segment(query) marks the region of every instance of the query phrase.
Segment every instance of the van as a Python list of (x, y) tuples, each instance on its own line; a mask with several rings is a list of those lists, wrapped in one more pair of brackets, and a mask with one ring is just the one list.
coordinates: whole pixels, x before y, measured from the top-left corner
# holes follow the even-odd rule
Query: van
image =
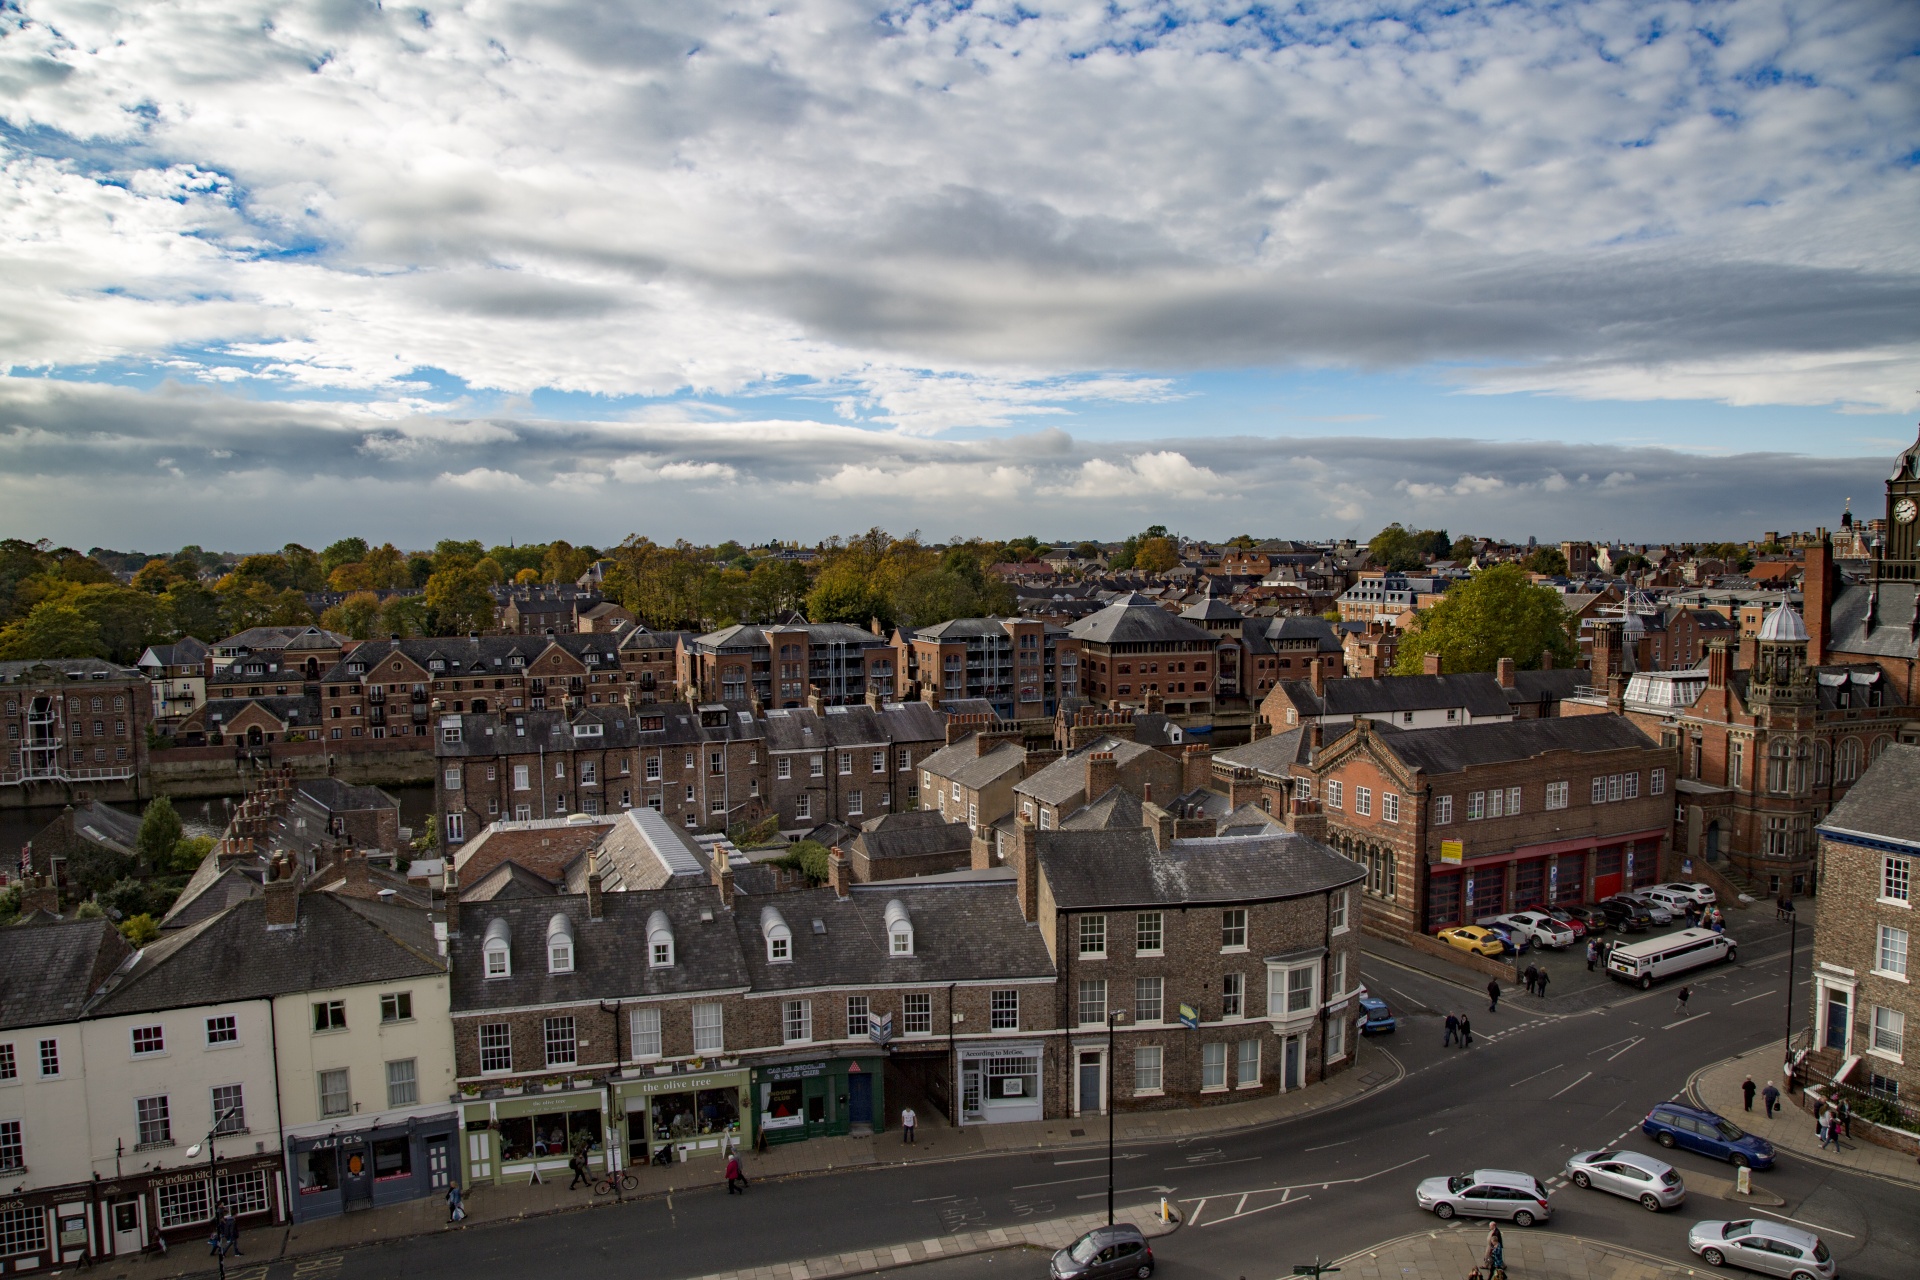
[(1736, 943), (1725, 935), (1702, 929), (1688, 928), (1648, 941), (1614, 947), (1607, 958), (1607, 972), (1612, 978), (1634, 984), (1643, 990), (1650, 988), (1655, 981), (1724, 960), (1731, 962), (1737, 958)]

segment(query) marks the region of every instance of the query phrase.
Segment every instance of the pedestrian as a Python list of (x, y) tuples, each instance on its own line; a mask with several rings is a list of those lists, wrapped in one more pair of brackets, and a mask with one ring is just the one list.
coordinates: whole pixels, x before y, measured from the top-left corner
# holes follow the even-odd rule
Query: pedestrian
[(1794, 1092), (1796, 1075), (1795, 1061), (1791, 1053), (1786, 1059), (1783, 1065), (1783, 1072), (1786, 1085), (1786, 1091), (1789, 1096)]
[(1488, 1237), (1487, 1250), (1484, 1264), (1490, 1279), (1504, 1274), (1504, 1244), (1502, 1235), (1496, 1223), (1490, 1223)]
[(1690, 988), (1685, 984), (1677, 991), (1677, 1000), (1674, 1013), (1683, 1016), (1687, 1013), (1687, 1005), (1690, 995)]
[(449, 1214), (448, 1223), (453, 1224), (464, 1220), (466, 1214), (462, 1204), (462, 1194), (460, 1186), (456, 1180), (449, 1183), (446, 1198)]
[(1489, 1012), (1496, 1012), (1501, 989), (1497, 979), (1491, 979), (1487, 985), (1487, 991), (1490, 999)]
[(1536, 995), (1540, 997), (1546, 997), (1549, 980), (1548, 972), (1543, 967), (1538, 973), (1536, 981)]
[(570, 1191), (581, 1185), (586, 1185), (591, 1190), (592, 1181), (589, 1172), (588, 1162), (584, 1152), (575, 1151), (569, 1160), (569, 1167), (573, 1170), (574, 1178), (568, 1189)]
[(1589, 972), (1593, 972), (1600, 955), (1600, 950), (1598, 941), (1594, 939), (1589, 939), (1586, 946), (1586, 967)]
[(1780, 1092), (1773, 1082), (1769, 1081), (1762, 1091), (1764, 1109), (1766, 1117), (1771, 1120), (1775, 1114), (1779, 1102)]
[(725, 1173), (729, 1194), (743, 1194), (749, 1184), (744, 1175), (737, 1152), (730, 1152), (726, 1165)]
[(1821, 1149), (1825, 1150), (1834, 1137), (1834, 1114), (1831, 1108), (1823, 1105), (1817, 1114), (1816, 1129)]
[(236, 1256), (245, 1256), (239, 1246), (240, 1228), (236, 1214), (230, 1205), (222, 1211), (220, 1222), (222, 1233), (227, 1243), (228, 1252)]
[(1744, 1110), (1750, 1114), (1757, 1089), (1755, 1082), (1749, 1076), (1744, 1079), (1741, 1087), (1744, 1103)]
[(1839, 1147), (1839, 1137), (1851, 1138), (1851, 1120), (1852, 1112), (1850, 1106), (1843, 1097), (1837, 1104), (1835, 1114), (1836, 1136), (1836, 1147)]
[(1525, 990), (1530, 995), (1534, 994), (1537, 981), (1538, 969), (1534, 964), (1529, 964), (1522, 974), (1522, 979)]
[(1776, 921), (1781, 922), (1787, 920), (1788, 904), (1788, 900), (1784, 892), (1776, 904)]
[(903, 1132), (903, 1142), (910, 1145), (915, 1144), (917, 1119), (915, 1111), (909, 1106), (902, 1109), (900, 1118)]
[(1459, 1035), (1460, 1018), (1450, 1011), (1445, 1018), (1444, 1028), (1443, 1047), (1451, 1046)]
[(1465, 1048), (1471, 1047), (1472, 1034), (1469, 1017), (1463, 1014), (1459, 1020), (1460, 1047)]

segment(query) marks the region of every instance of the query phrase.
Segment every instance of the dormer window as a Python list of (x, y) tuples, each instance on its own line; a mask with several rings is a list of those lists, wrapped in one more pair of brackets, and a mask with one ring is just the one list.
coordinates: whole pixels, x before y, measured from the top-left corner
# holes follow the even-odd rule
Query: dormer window
[(574, 972), (574, 939), (571, 923), (565, 914), (556, 912), (551, 918), (547, 930), (548, 970), (550, 974), (564, 974)]
[(792, 932), (776, 908), (768, 906), (762, 910), (761, 927), (767, 950), (767, 958), (770, 963), (789, 963), (792, 958)]
[(675, 962), (675, 944), (670, 922), (663, 911), (655, 910), (649, 917), (648, 926), (649, 967), (658, 968), (672, 967)]
[(914, 941), (913, 928), (908, 910), (900, 900), (894, 899), (887, 904), (884, 914), (886, 925), (890, 956), (912, 956), (914, 952)]
[(483, 947), (485, 976), (490, 979), (511, 976), (510, 944), (510, 928), (504, 919), (496, 918), (487, 925)]
[(428, 664), (430, 670), (437, 673), (446, 671), (446, 663), (440, 659), (431, 659)]

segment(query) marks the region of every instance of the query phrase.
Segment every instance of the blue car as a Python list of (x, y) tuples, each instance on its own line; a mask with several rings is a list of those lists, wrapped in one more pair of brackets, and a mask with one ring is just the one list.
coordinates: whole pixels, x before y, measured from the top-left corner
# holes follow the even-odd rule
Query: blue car
[(1481, 927), (1485, 928), (1505, 941), (1507, 954), (1523, 954), (1531, 948), (1531, 938), (1505, 922), (1481, 922)]
[(1668, 1149), (1680, 1148), (1756, 1169), (1768, 1169), (1774, 1164), (1775, 1152), (1771, 1144), (1742, 1130), (1731, 1122), (1713, 1112), (1677, 1103), (1660, 1103), (1652, 1109), (1642, 1124), (1642, 1131)]
[(1397, 1029), (1397, 1019), (1390, 1014), (1387, 1004), (1377, 997), (1361, 997), (1358, 1003), (1361, 1013), (1359, 1028), (1361, 1034), (1391, 1033)]

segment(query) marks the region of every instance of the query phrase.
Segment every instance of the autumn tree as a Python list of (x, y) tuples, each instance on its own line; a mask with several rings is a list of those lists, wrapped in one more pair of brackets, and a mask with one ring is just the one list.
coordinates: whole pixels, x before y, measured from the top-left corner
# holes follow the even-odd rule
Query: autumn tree
[(438, 570), (428, 581), (424, 595), (426, 605), (431, 613), (438, 634), (455, 634), (491, 630), (495, 620), (493, 596), (490, 583), (484, 574), (471, 566)]

